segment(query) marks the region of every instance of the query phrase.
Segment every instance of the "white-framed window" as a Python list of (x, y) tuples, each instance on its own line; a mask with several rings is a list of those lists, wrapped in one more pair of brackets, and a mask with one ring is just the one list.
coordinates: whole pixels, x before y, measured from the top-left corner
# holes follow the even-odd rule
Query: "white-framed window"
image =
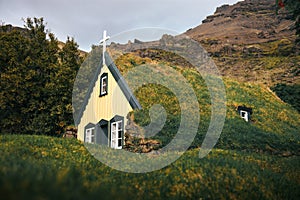
[(95, 128), (93, 127), (91, 128), (86, 129), (85, 140), (85, 142), (90, 143), (95, 143)]
[(122, 149), (123, 133), (123, 127), (122, 120), (120, 121), (118, 121), (111, 123), (111, 148), (118, 149)]
[(102, 96), (106, 95), (108, 91), (107, 92), (108, 84), (108, 77), (107, 73), (106, 73), (102, 74), (102, 75), (100, 79), (100, 96)]
[(244, 120), (248, 122), (249, 120), (248, 116), (248, 112), (241, 110), (240, 113), (240, 115)]

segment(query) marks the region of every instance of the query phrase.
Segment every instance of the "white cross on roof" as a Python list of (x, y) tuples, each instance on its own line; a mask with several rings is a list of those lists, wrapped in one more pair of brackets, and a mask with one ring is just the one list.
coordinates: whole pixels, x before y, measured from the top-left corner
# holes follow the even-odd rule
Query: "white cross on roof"
[(103, 60), (102, 58), (103, 62), (103, 66), (105, 63), (105, 58), (104, 54), (105, 56), (106, 46), (106, 41), (110, 39), (110, 38), (111, 37), (107, 36), (106, 31), (105, 29), (103, 32), (103, 38), (104, 39), (100, 40), (100, 45), (104, 46), (103, 47)]

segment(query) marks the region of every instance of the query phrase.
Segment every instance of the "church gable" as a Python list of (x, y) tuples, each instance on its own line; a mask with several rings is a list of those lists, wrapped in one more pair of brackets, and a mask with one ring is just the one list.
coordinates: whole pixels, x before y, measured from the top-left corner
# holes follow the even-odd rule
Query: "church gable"
[[(113, 62), (108, 53), (105, 53), (105, 66), (101, 63), (97, 69), (94, 79), (91, 82), (83, 104), (77, 119), (75, 121), (76, 124), (80, 124), (84, 113), (87, 109), (88, 105), (94, 101), (98, 98), (105, 98), (105, 96), (110, 97), (113, 95), (112, 90), (120, 90), (122, 94), (114, 94), (116, 97), (125, 96), (126, 100), (130, 105), (132, 109), (140, 109), (142, 108), (135, 96), (133, 94), (128, 85), (124, 79), (116, 66)], [(104, 104), (108, 106), (108, 102)], [(97, 93), (97, 98), (92, 96), (96, 96)], [(95, 99), (92, 102), (91, 99)], [(108, 100), (112, 102), (112, 99)], [(101, 104), (101, 102), (98, 103)]]
[(122, 149), (124, 142), (124, 129), (128, 119), (126, 117), (129, 112), (135, 109), (141, 109), (140, 105), (114, 63), (108, 53), (103, 52), (102, 62), (97, 69), (93, 80), (91, 80), (90, 85), (83, 104), (76, 122), (78, 126), (78, 139), (85, 142), (98, 144), (107, 145), (115, 149)]

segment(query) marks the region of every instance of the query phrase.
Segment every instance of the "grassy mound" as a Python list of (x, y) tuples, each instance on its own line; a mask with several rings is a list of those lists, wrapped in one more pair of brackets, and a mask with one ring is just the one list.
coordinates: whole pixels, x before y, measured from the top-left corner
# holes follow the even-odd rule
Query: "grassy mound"
[[(300, 143), (300, 115), (295, 108), (279, 99), (270, 89), (263, 85), (251, 83), (241, 83), (228, 78), (223, 79), (226, 90), (226, 101), (227, 111), (225, 125), (220, 138), (217, 144), (217, 148), (228, 149), (235, 149), (256, 152), (269, 152), (275, 154), (284, 154), (299, 155)], [(174, 77), (165, 72), (165, 68), (171, 68), (182, 74), (193, 90), (198, 100), (200, 111), (200, 120), (199, 129), (191, 148), (196, 148), (201, 146), (203, 139), (206, 134), (210, 122), (211, 112), (211, 107), (210, 94), (204, 80), (201, 76), (198, 71), (192, 68), (173, 64), (164, 59), (154, 61), (148, 58), (142, 58), (135, 54), (131, 53), (120, 57), (116, 62), (122, 73), (125, 74), (132, 69), (137, 66), (152, 64), (158, 73), (163, 73), (165, 78), (170, 80), (176, 82)], [(135, 111), (135, 121), (142, 126), (147, 126), (151, 121), (149, 115), (149, 110), (153, 105), (158, 104), (162, 105), (165, 109), (167, 114), (166, 122), (161, 132), (152, 138), (161, 140), (163, 146), (169, 143), (177, 133), (181, 118), (181, 109), (176, 96), (171, 90), (158, 84), (146, 84), (134, 92), (144, 110)], [(246, 122), (237, 114), (237, 107), (242, 105), (253, 108), (253, 113), (250, 124)], [(188, 112), (192, 113), (195, 111), (191, 110)], [(156, 55), (159, 57), (161, 53)]]
[(179, 159), (169, 166), (154, 172), (142, 174), (131, 174), (113, 170), (94, 159), (80, 142), (74, 139), (65, 139), (42, 136), (18, 135), (1, 135), (0, 140), (0, 148), (1, 154), (0, 163), (0, 194), (7, 199), (97, 199), (105, 199), (163, 199), (170, 198), (175, 199), (190, 198), (197, 199), (201, 198), (208, 199), (296, 199), (300, 196), (299, 156), (286, 157), (264, 153), (254, 153), (235, 150), (214, 149), (205, 159), (198, 159), (198, 149), (188, 151)]
[[(130, 69), (141, 64), (154, 63), (174, 69), (182, 74), (194, 91), (200, 106), (200, 118), (199, 129), (190, 149), (186, 152), (176, 161), (163, 169), (149, 173), (139, 174), (125, 173), (109, 168), (94, 158), (78, 140), (42, 136), (18, 135), (0, 135), (0, 148), (1, 154), (0, 163), (0, 195), (12, 199), (94, 199), (98, 198), (106, 199), (197, 199), (297, 199), (300, 195), (299, 155), (300, 143), (300, 114), (291, 106), (281, 101), (266, 87), (249, 83), (239, 83), (228, 78), (224, 79), (227, 98), (227, 111), (225, 123), (221, 136), (212, 152), (205, 158), (199, 160), (198, 153), (210, 122), (211, 110), (210, 95), (203, 79), (195, 69), (175, 65), (166, 61), (155, 61), (130, 54), (119, 59), (116, 63), (123, 75)], [(175, 95), (166, 87), (154, 84), (147, 84), (134, 92), (144, 109), (135, 112), (136, 122), (143, 126), (150, 124), (149, 111), (152, 105), (160, 104), (165, 108), (167, 115), (166, 123), (160, 133), (152, 137), (161, 141), (163, 146), (168, 144), (177, 132), (180, 120), (181, 109)], [(253, 109), (253, 113), (250, 124), (239, 117), (236, 108), (240, 105), (244, 105)]]

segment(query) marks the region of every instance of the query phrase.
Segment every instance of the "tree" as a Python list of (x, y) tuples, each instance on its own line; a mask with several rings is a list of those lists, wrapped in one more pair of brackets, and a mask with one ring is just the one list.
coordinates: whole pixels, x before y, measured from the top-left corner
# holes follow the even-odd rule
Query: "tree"
[(69, 38), (68, 36), (66, 43), (58, 54), (60, 62), (57, 66), (56, 73), (51, 76), (51, 80), (49, 84), (47, 84), (47, 89), (51, 94), (48, 100), (48, 104), (51, 105), (50, 112), (50, 116), (56, 119), (57, 125), (57, 130), (60, 134), (67, 125), (73, 124), (72, 96), (73, 86), (76, 76), (76, 74), (83, 60), (80, 56), (80, 52), (78, 50), (78, 44), (74, 40), (74, 38)]
[(28, 18), (26, 21), (25, 29), (19, 29), (15, 28), (11, 30), (4, 26), (0, 26), (0, 71), (1, 75), (0, 90), (0, 132), (4, 133), (22, 133), (37, 134), (60, 135), (66, 125), (72, 124), (72, 111), (71, 107), (72, 85), (74, 81), (76, 73), (82, 61), (82, 59), (79, 54), (78, 46), (74, 40), (69, 38), (63, 48), (59, 49), (57, 40), (54, 35), (46, 30), (43, 18), (38, 19), (36, 18), (32, 19)]
[(30, 80), (34, 79), (33, 76), (36, 73), (26, 67), (30, 65), (29, 51), (30, 49), (30, 40), (22, 35), (25, 34), (18, 31), (7, 32), (3, 32), (4, 27), (1, 27), (0, 38), (0, 71), (1, 75), (0, 90), (0, 123), (1, 131), (6, 130), (9, 132), (17, 132), (22, 130), (21, 124), (25, 124), (26, 120), (23, 115), (24, 111), (24, 105), (28, 105), (30, 93), (28, 90), (31, 86)]

